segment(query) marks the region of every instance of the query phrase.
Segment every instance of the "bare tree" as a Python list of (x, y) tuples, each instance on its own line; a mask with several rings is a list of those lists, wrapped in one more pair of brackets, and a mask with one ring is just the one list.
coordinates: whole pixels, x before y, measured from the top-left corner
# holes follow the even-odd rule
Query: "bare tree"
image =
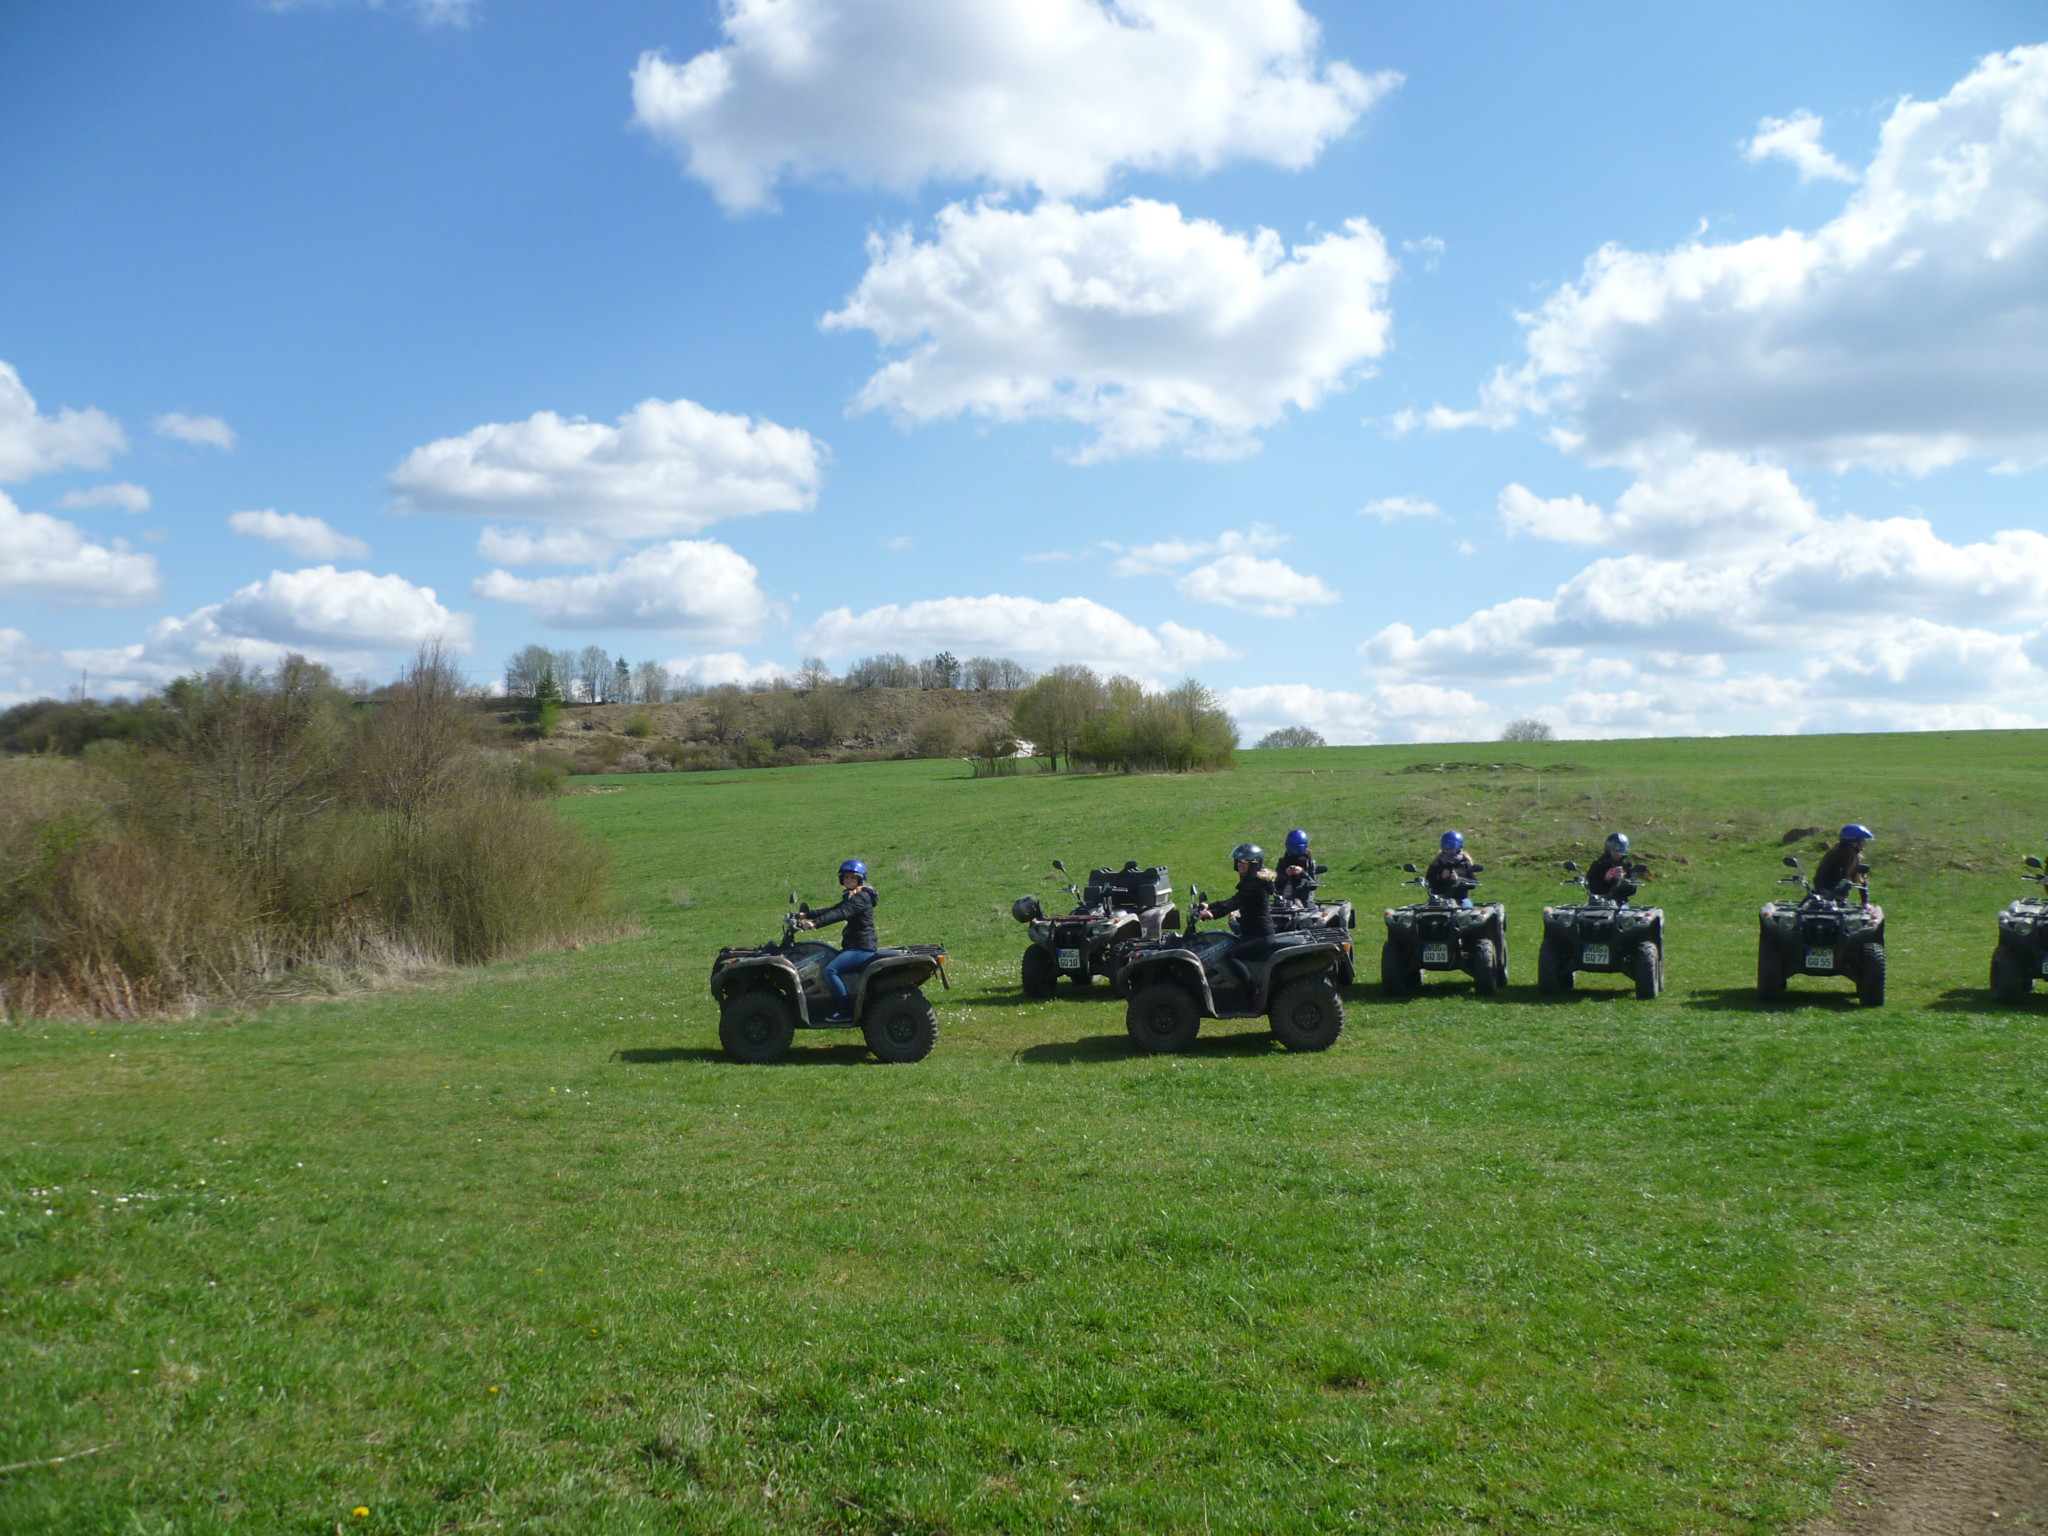
[(1499, 739), (1505, 742), (1546, 742), (1554, 739), (1554, 731), (1550, 725), (1538, 718), (1531, 716), (1512, 720), (1503, 730)]
[(1034, 673), (1010, 658), (996, 658), (997, 674), (993, 687), (1004, 690), (1017, 690), (1027, 686), (1034, 680)]
[(612, 674), (611, 658), (601, 646), (588, 645), (576, 657), (575, 677), (582, 703), (603, 703)]
[(1262, 750), (1313, 747), (1323, 747), (1328, 744), (1324, 737), (1313, 729), (1301, 726), (1289, 726), (1276, 729), (1261, 737), (1257, 743), (1257, 748)]
[(795, 684), (798, 689), (808, 691), (828, 685), (833, 681), (832, 673), (822, 657), (812, 656), (801, 659), (795, 678)]
[(560, 680), (556, 677), (554, 653), (539, 645), (529, 645), (523, 648), (508, 661), (505, 672), (505, 692), (507, 697), (532, 699), (539, 697), (544, 682), (550, 679)]
[(1052, 669), (1018, 696), (1014, 713), (1016, 732), (1034, 742), (1041, 755), (1052, 757), (1056, 771), (1062, 759), (1071, 767), (1075, 743), (1086, 722), (1105, 707), (1109, 694), (1102, 680), (1088, 667), (1069, 664)]
[(739, 731), (747, 713), (746, 696), (736, 684), (726, 683), (710, 689), (705, 696), (707, 721), (715, 739), (721, 742), (731, 742)]
[(437, 640), (419, 648), (410, 666), (388, 690), (370, 725), (361, 768), (369, 801), (410, 819), (429, 801), (445, 792), (463, 768), (475, 741), (474, 717), (464, 703), (466, 684), (445, 647)]
[(664, 664), (653, 661), (643, 661), (633, 674), (633, 696), (636, 701), (649, 704), (667, 702), (674, 696), (673, 680)]

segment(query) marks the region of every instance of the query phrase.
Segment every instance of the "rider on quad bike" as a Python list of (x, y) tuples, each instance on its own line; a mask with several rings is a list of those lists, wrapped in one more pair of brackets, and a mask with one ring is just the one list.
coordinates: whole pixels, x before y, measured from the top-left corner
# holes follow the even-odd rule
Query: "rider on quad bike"
[(1249, 976), (1248, 960), (1261, 957), (1271, 948), (1275, 930), (1270, 911), (1275, 879), (1274, 873), (1264, 868), (1264, 852), (1258, 845), (1247, 842), (1234, 846), (1230, 857), (1239, 876), (1235, 894), (1226, 900), (1203, 903), (1195, 915), (1206, 920), (1236, 914), (1238, 935), (1229, 956), (1232, 964)]
[(1457, 900), (1464, 906), (1472, 906), (1468, 888), (1477, 878), (1473, 860), (1464, 850), (1464, 837), (1458, 830), (1448, 830), (1440, 837), (1440, 851), (1423, 872), (1423, 883), (1432, 896)]
[(1311, 853), (1309, 833), (1302, 829), (1293, 829), (1286, 834), (1284, 852), (1275, 869), (1276, 894), (1283, 898), (1306, 902), (1312, 900), (1317, 883), (1315, 861)]
[(1862, 858), (1863, 848), (1875, 837), (1871, 830), (1861, 824), (1852, 823), (1841, 828), (1837, 843), (1825, 853), (1813, 876), (1813, 888), (1816, 893), (1835, 901), (1845, 901), (1853, 890), (1863, 886), (1867, 880), (1867, 869)]
[(873, 915), (880, 894), (866, 882), (867, 866), (858, 858), (848, 858), (839, 866), (838, 877), (843, 893), (841, 901), (828, 908), (815, 911), (803, 906), (796, 927), (806, 931), (843, 922), (845, 926), (840, 952), (825, 968), (824, 975), (835, 996), (834, 1012), (821, 1022), (837, 1024), (852, 1022), (851, 1003), (846, 977), (872, 961), (881, 948)]
[(1589, 866), (1584, 877), (1585, 887), (1592, 896), (1623, 902), (1635, 894), (1637, 887), (1631, 876), (1628, 858), (1630, 841), (1626, 834), (1617, 831), (1606, 835), (1603, 854)]

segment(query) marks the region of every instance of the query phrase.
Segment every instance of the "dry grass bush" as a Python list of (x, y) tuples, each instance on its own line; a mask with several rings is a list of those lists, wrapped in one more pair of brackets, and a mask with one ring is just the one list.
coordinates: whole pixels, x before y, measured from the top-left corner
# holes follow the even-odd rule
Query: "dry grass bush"
[(274, 673), (249, 673), (232, 664), (167, 689), (165, 705), (176, 725), (164, 745), (97, 754), (92, 762), (50, 756), (0, 759), (0, 1007), (38, 1015), (127, 1017), (180, 1011), (269, 989), (299, 973), (329, 991), (337, 975), (363, 976), (434, 963), (473, 964), (549, 946), (616, 925), (605, 855), (547, 803), (562, 776), (479, 747), (455, 669), (431, 649), (379, 701), (353, 706), (322, 669), (293, 657)]

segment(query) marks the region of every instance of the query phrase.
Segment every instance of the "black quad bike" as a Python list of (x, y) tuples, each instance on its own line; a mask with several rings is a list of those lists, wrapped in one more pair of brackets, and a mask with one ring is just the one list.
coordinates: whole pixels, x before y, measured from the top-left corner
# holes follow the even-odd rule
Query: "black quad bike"
[(936, 1045), (938, 1026), (935, 1010), (920, 988), (936, 973), (949, 990), (944, 945), (915, 945), (883, 949), (851, 979), (851, 1020), (825, 1022), (836, 1001), (823, 970), (839, 951), (830, 943), (800, 938), (798, 897), (792, 892), (792, 910), (784, 915), (781, 939), (761, 946), (722, 948), (716, 957), (710, 980), (711, 994), (720, 1006), (720, 1043), (733, 1060), (756, 1064), (774, 1062), (788, 1053), (797, 1029), (861, 1028), (869, 1049), (883, 1062), (906, 1063), (922, 1060)]
[[(1164, 866), (1141, 869), (1131, 860), (1121, 870), (1097, 869), (1090, 873), (1085, 891), (1069, 882), (1065, 888), (1076, 903), (1072, 913), (1048, 916), (1036, 895), (1020, 896), (1012, 905), (1012, 918), (1028, 927), (1030, 943), (1021, 960), (1020, 988), (1028, 998), (1041, 999), (1052, 996), (1060, 975), (1085, 988), (1096, 975), (1106, 976), (1116, 988), (1125, 954), (1132, 943), (1179, 927), (1179, 913), (1173, 905), (1170, 875)], [(1067, 872), (1062, 861), (1055, 859), (1052, 867), (1064, 876)]]
[(1886, 968), (1883, 909), (1870, 903), (1867, 883), (1856, 887), (1857, 905), (1816, 892), (1803, 873), (1798, 858), (1788, 855), (1782, 862), (1795, 873), (1779, 882), (1800, 885), (1806, 893), (1798, 902), (1773, 902), (1761, 906), (1757, 970), (1759, 999), (1768, 1000), (1783, 996), (1790, 975), (1839, 977), (1853, 981), (1860, 1004), (1880, 1007), (1885, 1000)]
[(1664, 914), (1660, 908), (1631, 906), (1628, 899), (1636, 893), (1635, 877), (1648, 873), (1641, 865), (1629, 865), (1613, 895), (1593, 894), (1574, 860), (1563, 865), (1575, 878), (1562, 883), (1587, 890), (1589, 898), (1585, 903), (1544, 907), (1544, 932), (1538, 959), (1538, 990), (1553, 994), (1573, 990), (1577, 972), (1621, 973), (1633, 979), (1638, 999), (1655, 999), (1662, 990), (1664, 968)]
[[(1269, 912), (1276, 931), (1284, 932), (1324, 930), (1347, 937), (1356, 924), (1356, 914), (1350, 901), (1323, 901), (1316, 893), (1316, 877), (1327, 872), (1328, 865), (1315, 863), (1309, 880), (1297, 883), (1297, 894), (1274, 897)], [(1350, 986), (1356, 978), (1351, 947), (1347, 944), (1344, 960), (1340, 966), (1339, 985)], [(1231, 931), (1236, 932), (1236, 918), (1232, 916)]]
[(1339, 966), (1350, 946), (1348, 938), (1322, 928), (1277, 934), (1242, 964), (1230, 957), (1237, 941), (1224, 929), (1198, 932), (1193, 915), (1205, 898), (1191, 888), (1192, 906), (1184, 933), (1173, 938), (1140, 939), (1131, 948), (1121, 979), (1128, 994), (1126, 1025), (1133, 1042), (1148, 1053), (1180, 1052), (1192, 1047), (1204, 1018), (1231, 1019), (1269, 1018), (1272, 1035), (1289, 1051), (1323, 1051), (1335, 1044), (1344, 1027), (1344, 1010), (1337, 982)]
[[(1999, 916), (1999, 940), (1991, 961), (1990, 989), (1995, 1002), (2013, 1005), (2028, 996), (2037, 977), (2048, 975), (2048, 895), (2015, 899)], [(2024, 861), (2032, 872), (2020, 878), (2048, 886), (2048, 876), (2040, 859), (2030, 855)]]
[[(1509, 982), (1505, 907), (1498, 903), (1465, 905), (1478, 880), (1459, 881), (1454, 895), (1432, 895), (1424, 902), (1384, 910), (1387, 935), (1381, 954), (1381, 985), (1389, 997), (1420, 989), (1425, 971), (1463, 971), (1471, 974), (1477, 995), (1493, 996)], [(1422, 886), (1424, 882), (1412, 861), (1402, 868), (1414, 878), (1404, 884)], [(1474, 865), (1475, 875), (1485, 867)]]

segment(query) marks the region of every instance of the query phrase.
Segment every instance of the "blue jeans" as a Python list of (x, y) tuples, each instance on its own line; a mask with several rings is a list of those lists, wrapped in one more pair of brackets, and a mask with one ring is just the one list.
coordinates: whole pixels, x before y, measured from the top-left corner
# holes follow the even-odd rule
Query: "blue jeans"
[(824, 976), (836, 999), (835, 1012), (843, 1014), (849, 1010), (850, 998), (845, 978), (846, 974), (857, 971), (875, 958), (875, 952), (842, 950), (825, 967)]

